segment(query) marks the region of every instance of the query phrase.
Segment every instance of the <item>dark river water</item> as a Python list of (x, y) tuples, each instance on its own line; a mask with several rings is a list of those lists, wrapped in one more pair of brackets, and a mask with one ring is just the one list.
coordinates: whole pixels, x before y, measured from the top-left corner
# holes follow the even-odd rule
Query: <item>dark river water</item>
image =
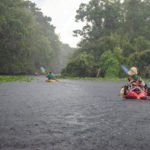
[(99, 81), (60, 80), (58, 83), (46, 83), (44, 77), (40, 77), (30, 82), (22, 82), (0, 83), (0, 150), (150, 150), (150, 101), (134, 100), (123, 100), (119, 95), (120, 88), (124, 83), (119, 82)]

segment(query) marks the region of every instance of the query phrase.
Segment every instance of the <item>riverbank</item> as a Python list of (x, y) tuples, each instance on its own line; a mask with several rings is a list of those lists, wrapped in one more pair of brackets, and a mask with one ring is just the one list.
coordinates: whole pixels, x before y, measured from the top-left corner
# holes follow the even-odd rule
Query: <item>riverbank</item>
[(125, 78), (117, 78), (111, 77), (113, 78), (107, 77), (104, 78), (100, 77), (59, 77), (59, 79), (65, 79), (78, 80), (92, 80), (105, 81), (118, 81), (116, 82), (123, 81), (127, 81), (127, 79)]
[(0, 82), (11, 82), (18, 81), (22, 81), (31, 82), (29, 81), (33, 80), (33, 78), (28, 76), (20, 76), (6, 75), (0, 75)]
[[(78, 80), (90, 80), (105, 81), (110, 81), (123, 82), (121, 81), (125, 82), (128, 82), (127, 76), (126, 78), (109, 77), (72, 77), (66, 76), (68, 77), (61, 77), (61, 76), (57, 78), (61, 79), (65, 79)], [(144, 79), (143, 77), (143, 79), (146, 83), (150, 82), (150, 79)]]
[[(77, 80), (91, 80), (96, 81), (94, 80), (99, 81), (108, 81), (123, 82), (121, 81), (125, 82), (129, 82), (127, 80), (127, 78), (119, 78), (115, 77), (117, 78), (113, 77), (112, 78), (110, 77), (73, 77), (65, 76), (67, 77), (61, 76), (57, 76), (57, 79), (62, 79)], [(9, 82), (22, 81), (31, 82), (29, 81), (33, 80), (34, 77), (22, 75), (20, 76), (21, 75), (16, 76), (18, 75), (0, 75), (0, 82)], [(150, 82), (150, 79), (145, 79), (143, 80), (147, 83)]]

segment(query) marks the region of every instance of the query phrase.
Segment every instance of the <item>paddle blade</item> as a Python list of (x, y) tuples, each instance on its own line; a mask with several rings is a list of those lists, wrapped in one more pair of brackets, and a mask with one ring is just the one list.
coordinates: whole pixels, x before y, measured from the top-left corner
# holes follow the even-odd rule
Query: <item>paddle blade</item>
[(46, 72), (44, 67), (40, 67), (41, 72), (44, 73)]
[(121, 65), (121, 67), (126, 74), (128, 74), (128, 70), (127, 66), (123, 65)]

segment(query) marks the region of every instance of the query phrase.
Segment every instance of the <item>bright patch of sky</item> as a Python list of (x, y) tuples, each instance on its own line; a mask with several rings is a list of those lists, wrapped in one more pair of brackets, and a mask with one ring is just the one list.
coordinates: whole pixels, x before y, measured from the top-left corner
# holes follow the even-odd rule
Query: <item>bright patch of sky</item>
[(31, 1), (36, 3), (38, 8), (40, 8), (44, 15), (48, 16), (52, 18), (52, 23), (56, 28), (56, 32), (59, 36), (61, 41), (68, 44), (72, 47), (77, 47), (77, 43), (81, 40), (80, 39), (79, 37), (74, 37), (73, 34), (73, 30), (80, 29), (81, 29), (83, 25), (84, 24), (80, 22), (76, 23), (75, 20), (76, 11), (81, 3), (87, 3), (90, 1), (88, 0), (31, 0)]

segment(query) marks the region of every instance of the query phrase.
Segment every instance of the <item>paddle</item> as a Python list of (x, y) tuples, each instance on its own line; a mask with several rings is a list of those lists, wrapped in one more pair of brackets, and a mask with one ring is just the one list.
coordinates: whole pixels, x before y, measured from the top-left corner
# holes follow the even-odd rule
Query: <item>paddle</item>
[(40, 69), (43, 74), (47, 73), (46, 72), (45, 68), (41, 66)]
[(121, 67), (126, 74), (128, 75), (128, 71), (129, 71), (126, 65), (121, 65)]

